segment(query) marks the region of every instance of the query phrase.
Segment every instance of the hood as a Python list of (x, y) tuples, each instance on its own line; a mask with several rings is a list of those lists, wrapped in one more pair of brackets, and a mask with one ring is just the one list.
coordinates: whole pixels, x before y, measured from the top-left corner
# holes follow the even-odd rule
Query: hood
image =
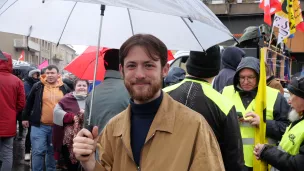
[(42, 72), (38, 69), (34, 69), (34, 70), (29, 71), (28, 77), (32, 77), (33, 74), (36, 73), (40, 74)]
[(3, 52), (0, 51), (1, 52), (0, 56), (1, 54), (0, 63), (0, 72), (12, 73), (13, 71), (12, 56), (10, 54)]
[(236, 47), (228, 47), (223, 51), (222, 56), (222, 62), (223, 68), (228, 68), (234, 70), (236, 70), (243, 57), (245, 56), (245, 51), (240, 48)]
[(239, 85), (238, 87), (239, 83), (239, 78), (238, 80), (239, 73), (242, 69), (246, 68), (253, 69), (257, 74), (258, 79), (259, 77), (260, 68), (259, 64), (259, 62), (260, 64), (259, 59), (258, 59), (254, 57), (246, 57), (242, 59), (238, 67), (237, 68), (236, 72), (233, 79), (233, 83), (234, 87), (236, 90), (240, 90)]
[(46, 75), (44, 74), (40, 76), (40, 80), (43, 85), (44, 83), (44, 86), (55, 87), (59, 87), (63, 85), (63, 82), (61, 77), (60, 75), (57, 81), (56, 85), (50, 85), (46, 80)]
[(181, 81), (185, 78), (186, 73), (185, 70), (181, 69), (183, 68), (176, 67), (172, 67), (174, 68), (170, 69), (168, 74), (164, 81), (166, 85), (176, 84), (177, 83)]

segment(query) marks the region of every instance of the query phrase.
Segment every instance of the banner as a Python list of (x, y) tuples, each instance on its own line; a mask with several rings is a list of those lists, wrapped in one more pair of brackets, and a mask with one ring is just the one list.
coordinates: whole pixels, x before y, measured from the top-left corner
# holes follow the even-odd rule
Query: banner
[(274, 21), (273, 26), (279, 28), (278, 38), (277, 43), (277, 45), (282, 42), (283, 42), (283, 40), (289, 37), (290, 33), (289, 22), (288, 18), (283, 17), (279, 15), (275, 14), (274, 19)]
[(42, 69), (48, 66), (49, 65), (47, 60), (43, 61), (38, 67), (38, 69)]

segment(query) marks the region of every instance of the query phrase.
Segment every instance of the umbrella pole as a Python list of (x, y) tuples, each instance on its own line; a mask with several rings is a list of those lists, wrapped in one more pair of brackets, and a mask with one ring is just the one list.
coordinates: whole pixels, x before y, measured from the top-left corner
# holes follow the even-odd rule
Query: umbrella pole
[(100, 46), (101, 34), (103, 20), (105, 8), (105, 5), (101, 5), (101, 9), (100, 7), (101, 12), (100, 21), (99, 32), (97, 45), (96, 58), (94, 70), (94, 77), (93, 82), (92, 95), (90, 101), (90, 108), (88, 120), (88, 125), (87, 127), (89, 131), (92, 131), (93, 126), (91, 124), (91, 119), (93, 103), (94, 99), (95, 91), (95, 86), (97, 70), (98, 67), (99, 53)]

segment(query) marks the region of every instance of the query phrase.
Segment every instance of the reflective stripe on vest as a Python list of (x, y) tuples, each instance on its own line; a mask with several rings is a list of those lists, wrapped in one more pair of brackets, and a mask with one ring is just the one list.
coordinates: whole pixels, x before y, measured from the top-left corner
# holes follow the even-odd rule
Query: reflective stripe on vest
[(163, 91), (169, 93), (177, 88), (186, 82), (189, 82), (196, 83), (200, 84), (205, 95), (217, 105), (225, 115), (229, 115), (228, 114), (233, 106), (233, 103), (229, 102), (229, 99), (218, 92), (214, 89), (212, 88), (211, 84), (208, 83), (203, 81), (191, 79), (189, 78), (185, 78), (182, 82), (169, 86), (163, 89)]
[[(240, 122), (241, 133), (243, 142), (243, 146), (245, 165), (248, 167), (253, 167), (253, 153), (254, 145), (255, 127), (250, 124), (246, 122), (242, 122), (241, 124)], [(252, 101), (248, 106), (246, 110), (241, 99), (238, 92), (234, 90), (234, 85), (230, 86), (225, 87), (222, 94), (227, 97), (231, 99), (233, 101), (236, 108), (237, 112), (241, 112), (243, 116), (247, 114), (248, 112), (252, 112), (254, 110), (255, 106), (255, 100), (252, 100)], [(279, 92), (269, 87), (267, 87), (266, 90), (266, 95), (267, 99), (266, 103), (267, 107), (266, 108), (266, 119), (269, 120), (273, 120), (273, 114), (274, 106), (278, 93)], [(268, 141), (275, 145), (275, 141), (268, 139)]]

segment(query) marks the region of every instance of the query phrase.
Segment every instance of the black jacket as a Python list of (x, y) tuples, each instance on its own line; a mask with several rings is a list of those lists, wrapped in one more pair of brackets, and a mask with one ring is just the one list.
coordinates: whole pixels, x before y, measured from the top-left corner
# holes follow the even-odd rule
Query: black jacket
[[(242, 141), (238, 122), (238, 118), (234, 107), (232, 104), (230, 110), (225, 114), (214, 98), (212, 99), (206, 95), (201, 84), (193, 81), (186, 81), (181, 83), (176, 89), (170, 91), (170, 86), (164, 89), (172, 98), (185, 105), (197, 112), (203, 115), (209, 124), (216, 136), (219, 143), (226, 171), (241, 171), (244, 165), (243, 152)], [(208, 94), (213, 93), (213, 97), (221, 101), (227, 102), (228, 100), (215, 90), (209, 85), (205, 86), (210, 86), (210, 90), (208, 87)], [(198, 78), (186, 77), (192, 80), (200, 80)], [(201, 80), (200, 81), (206, 82), (207, 81)]]
[[(289, 125), (288, 114), (290, 110), (290, 107), (283, 95), (278, 92), (276, 100), (274, 105), (273, 114), (273, 120), (267, 120), (266, 123), (266, 136), (275, 140), (279, 141), (282, 137), (288, 125)], [(257, 58), (251, 57), (247, 57), (242, 60), (237, 69), (233, 81), (235, 90), (238, 91), (242, 100), (244, 107), (247, 108), (253, 99), (255, 99), (257, 92), (257, 88), (251, 91), (243, 91), (239, 86), (239, 81), (238, 76), (240, 71), (245, 68), (250, 68), (254, 70), (257, 74), (259, 79), (259, 61)]]
[[(293, 156), (287, 153), (277, 149), (277, 147), (266, 145), (265, 147), (261, 153), (260, 158), (273, 166), (277, 169), (281, 171), (303, 171), (304, 169), (304, 143), (303, 141), (299, 150), (299, 154)], [(293, 127), (295, 125), (304, 119), (303, 117), (302, 119), (293, 123), (292, 124)]]
[[(26, 106), (23, 112), (23, 120), (30, 121), (31, 125), (38, 126), (40, 126), (41, 115), (42, 109), (42, 100), (44, 88), (44, 83), (43, 85), (40, 81), (36, 83), (35, 83), (32, 88), (27, 98)], [(67, 85), (66, 86), (65, 84), (58, 88), (63, 92), (64, 95), (70, 92), (70, 90)]]

